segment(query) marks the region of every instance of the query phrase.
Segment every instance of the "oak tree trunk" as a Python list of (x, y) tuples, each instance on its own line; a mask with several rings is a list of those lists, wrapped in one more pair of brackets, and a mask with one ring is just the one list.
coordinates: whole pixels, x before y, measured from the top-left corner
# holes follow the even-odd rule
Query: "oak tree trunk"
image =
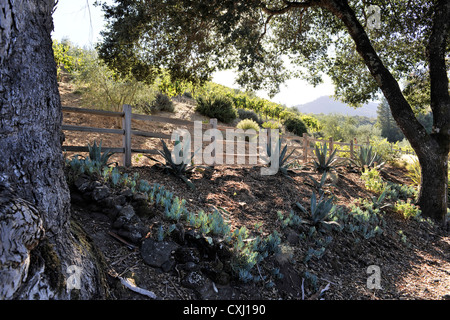
[(442, 149), (434, 148), (433, 149), (439, 152), (431, 152), (422, 154), (418, 157), (421, 167), (421, 183), (418, 203), (421, 209), (426, 215), (438, 220), (442, 220), (442, 212), (447, 212), (448, 202), (448, 151), (442, 151)]
[(0, 0), (0, 277), (0, 299), (60, 299), (77, 298), (84, 299), (104, 297), (104, 286), (94, 251), (80, 230), (70, 221), (70, 196), (63, 172), (62, 139), (62, 114), (50, 34), (53, 27), (52, 16), (55, 0)]

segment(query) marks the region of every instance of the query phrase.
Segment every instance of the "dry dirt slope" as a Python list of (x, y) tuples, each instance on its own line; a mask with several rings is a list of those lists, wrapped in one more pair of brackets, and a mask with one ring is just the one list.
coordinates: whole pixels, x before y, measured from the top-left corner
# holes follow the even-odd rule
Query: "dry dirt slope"
[[(415, 221), (406, 221), (388, 210), (385, 215), (387, 228), (384, 237), (356, 242), (357, 236), (339, 233), (332, 233), (333, 240), (322, 258), (303, 262), (310, 243), (299, 240), (297, 230), (282, 229), (276, 215), (277, 210), (287, 214), (298, 200), (307, 205), (313, 187), (308, 177), (320, 178), (308, 164), (303, 169), (290, 173), (292, 180), (279, 176), (260, 176), (258, 168), (237, 168), (217, 167), (212, 170), (195, 173), (192, 179), (197, 188), (194, 192), (176, 178), (144, 163), (142, 159), (134, 159), (135, 168), (124, 170), (131, 174), (135, 172), (150, 182), (164, 185), (176, 195), (185, 198), (191, 208), (206, 209), (212, 206), (224, 206), (231, 214), (230, 220), (234, 227), (245, 226), (251, 230), (262, 228), (265, 234), (277, 229), (282, 235), (283, 245), (295, 262), (270, 261), (280, 266), (286, 277), (276, 282), (276, 286), (268, 289), (261, 284), (243, 284), (233, 280), (225, 287), (218, 289), (222, 294), (215, 297), (221, 299), (302, 299), (302, 281), (308, 271), (319, 278), (318, 288), (330, 285), (323, 298), (331, 299), (448, 299), (450, 292), (450, 242), (448, 231)], [(111, 269), (120, 274), (134, 279), (137, 285), (155, 292), (160, 299), (177, 299), (186, 300), (199, 298), (197, 292), (183, 286), (178, 272), (163, 273), (144, 264), (139, 254), (131, 252), (108, 235), (112, 224), (92, 205), (89, 209), (74, 201), (74, 216), (103, 252)], [(329, 190), (336, 196), (338, 205), (348, 205), (357, 198), (370, 196), (357, 174), (341, 167), (337, 184)], [(370, 264), (380, 266), (382, 290), (367, 289), (367, 268)], [(65, 122), (101, 127), (105, 125), (114, 126), (109, 121), (67, 114)], [(118, 299), (142, 299), (146, 297), (125, 290), (111, 278), (112, 297)], [(70, 84), (61, 84), (62, 104), (75, 107), (81, 97), (71, 92)], [(383, 175), (386, 180), (407, 183), (403, 170), (389, 166)], [(71, 144), (83, 145), (95, 137), (82, 135), (76, 136), (66, 135), (66, 141)], [(113, 138), (103, 137), (104, 144), (114, 146)], [(193, 114), (177, 112), (174, 116), (188, 117)], [(306, 291), (306, 298), (315, 298), (314, 292)], [(401, 238), (399, 231), (407, 238)], [(164, 127), (160, 130), (171, 130)]]

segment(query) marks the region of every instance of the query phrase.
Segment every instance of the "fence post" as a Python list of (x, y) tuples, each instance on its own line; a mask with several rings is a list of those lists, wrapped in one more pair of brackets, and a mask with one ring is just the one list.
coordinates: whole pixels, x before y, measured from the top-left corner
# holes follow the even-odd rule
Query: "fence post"
[(308, 160), (308, 135), (307, 133), (303, 133), (303, 161), (306, 163)]
[[(211, 144), (212, 143), (214, 147), (212, 152), (211, 155), (214, 160), (216, 156), (216, 148), (217, 144), (215, 140), (217, 139), (213, 136), (211, 140)], [(210, 129), (217, 129), (217, 119), (215, 118), (211, 118), (209, 123), (210, 125)], [(215, 164), (215, 160), (212, 164), (212, 166), (213, 168)]]
[(330, 157), (332, 153), (334, 148), (333, 138), (331, 136), (329, 139), (329, 151)]
[(124, 114), (122, 124), (124, 130), (123, 141), (124, 154), (123, 158), (123, 162), (125, 167), (130, 167), (132, 163), (131, 160), (131, 114), (132, 109), (130, 105), (124, 104), (123, 106), (123, 110)]
[(354, 146), (353, 139), (351, 139), (350, 142), (350, 158), (353, 159), (354, 157)]

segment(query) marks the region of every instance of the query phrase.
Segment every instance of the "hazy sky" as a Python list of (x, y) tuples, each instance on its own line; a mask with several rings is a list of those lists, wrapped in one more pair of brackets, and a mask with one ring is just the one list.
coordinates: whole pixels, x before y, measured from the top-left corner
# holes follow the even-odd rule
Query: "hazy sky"
[[(94, 0), (59, 0), (56, 11), (53, 16), (54, 22), (54, 31), (52, 34), (53, 39), (59, 40), (66, 38), (77, 45), (91, 47), (101, 39), (100, 32), (105, 25), (101, 8), (93, 6)], [(279, 103), (284, 104), (288, 107), (309, 102), (314, 100), (321, 96), (333, 94), (333, 87), (329, 82), (315, 88), (298, 79), (294, 79), (286, 82), (286, 84), (281, 86), (280, 93), (270, 100)], [(215, 74), (213, 78), (214, 82), (230, 87), (236, 88), (238, 87), (234, 82), (234, 76), (232, 71), (223, 71)], [(259, 97), (268, 98), (264, 92), (258, 92)]]

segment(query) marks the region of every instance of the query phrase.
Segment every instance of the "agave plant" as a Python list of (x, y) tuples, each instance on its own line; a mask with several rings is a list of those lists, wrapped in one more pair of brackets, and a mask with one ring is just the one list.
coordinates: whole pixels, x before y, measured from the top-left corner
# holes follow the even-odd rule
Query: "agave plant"
[(361, 146), (358, 151), (355, 159), (350, 159), (351, 162), (361, 169), (365, 167), (373, 167), (377, 169), (381, 169), (384, 165), (385, 163), (380, 155), (378, 154), (374, 151), (373, 150), (372, 146)]
[[(288, 145), (286, 143), (283, 148), (281, 147), (282, 143), (281, 137), (277, 142), (275, 147), (278, 147), (279, 163), (279, 169), (282, 174), (289, 178), (287, 171), (288, 171), (289, 165), (297, 159), (297, 157), (290, 159), (292, 155), (295, 151), (295, 149), (294, 149), (289, 153), (287, 153), (288, 149)], [(270, 142), (269, 144), (268, 142), (266, 151), (268, 156), (267, 162), (270, 167), (270, 159), (272, 152), (272, 146)]]
[(319, 172), (327, 172), (335, 168), (335, 163), (336, 165), (338, 160), (336, 156), (337, 149), (334, 149), (328, 157), (327, 156), (328, 152), (328, 148), (326, 143), (324, 143), (321, 148), (317, 145), (315, 146), (315, 150), (316, 160), (314, 160), (314, 165), (315, 169)]
[(93, 162), (100, 168), (102, 168), (110, 165), (110, 163), (108, 164), (109, 157), (110, 158), (114, 153), (109, 151), (111, 150), (109, 149), (108, 149), (102, 153), (102, 140), (97, 146), (97, 143), (94, 139), (94, 142), (92, 146), (88, 143), (88, 149), (89, 155), (87, 159)]
[[(163, 162), (159, 160), (147, 155), (148, 158), (159, 163), (163, 165), (163, 168), (171, 172), (176, 176), (180, 178), (190, 187), (195, 190), (195, 185), (185, 176), (191, 174), (195, 167), (192, 160), (195, 155), (195, 152), (192, 156), (187, 162), (183, 161), (180, 163), (176, 163), (172, 157), (172, 153), (167, 146), (167, 144), (161, 139), (163, 150), (158, 150), (158, 153), (163, 157), (165, 161)], [(181, 142), (177, 141), (176, 140), (175, 145)]]
[(321, 195), (318, 200), (315, 192), (313, 191), (310, 202), (310, 209), (309, 211), (303, 206), (298, 202), (296, 204), (298, 208), (306, 214), (309, 215), (310, 219), (309, 224), (315, 227), (319, 227), (321, 225), (327, 228), (332, 227), (330, 226), (335, 225), (339, 226), (340, 225), (335, 221), (329, 219), (335, 207), (333, 203), (333, 198), (324, 199), (324, 195)]

